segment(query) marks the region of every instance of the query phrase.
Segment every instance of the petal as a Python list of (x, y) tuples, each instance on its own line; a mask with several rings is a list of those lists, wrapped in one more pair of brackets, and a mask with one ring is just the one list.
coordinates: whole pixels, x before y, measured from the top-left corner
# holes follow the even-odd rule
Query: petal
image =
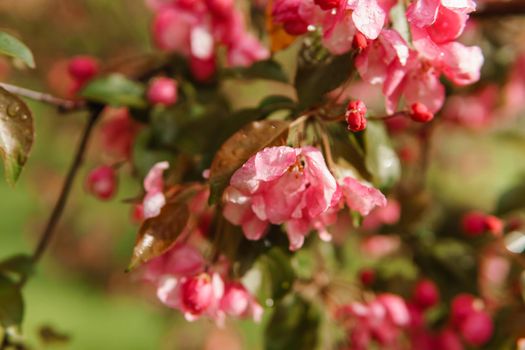
[(407, 19), (413, 24), (418, 27), (422, 28), (430, 25), (435, 21), (440, 4), (440, 0), (417, 0), (407, 8)]
[(479, 80), (480, 76), (480, 71), (484, 61), (483, 55), (481, 49), (476, 46), (467, 47), (457, 42), (453, 42), (441, 46), (444, 54), (443, 61), (443, 73), (453, 82), (458, 85), (466, 85), (471, 84)]
[(164, 171), (169, 168), (169, 164), (166, 160), (155, 164), (149, 171), (144, 180), (144, 187), (147, 192), (163, 191), (163, 185), (164, 187), (163, 174)]
[(342, 181), (341, 187), (348, 206), (352, 209), (358, 211), (361, 215), (366, 216), (376, 206), (386, 206), (386, 198), (380, 191), (372, 187), (367, 186), (352, 177), (345, 177)]

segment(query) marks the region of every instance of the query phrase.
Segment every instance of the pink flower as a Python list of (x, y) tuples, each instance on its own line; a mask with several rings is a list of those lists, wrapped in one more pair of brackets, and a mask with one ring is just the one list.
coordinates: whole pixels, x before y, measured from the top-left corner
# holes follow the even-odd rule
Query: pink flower
[(157, 77), (151, 81), (147, 93), (148, 99), (150, 103), (154, 104), (158, 104), (166, 106), (169, 106), (176, 103), (178, 95), (177, 90), (177, 82), (172, 79), (164, 77)]
[(374, 235), (366, 238), (361, 242), (360, 247), (361, 252), (365, 255), (372, 258), (381, 258), (390, 254), (396, 251), (400, 248), (401, 244), (399, 237), (390, 235)]
[(365, 217), (362, 223), (362, 227), (368, 231), (372, 231), (378, 229), (382, 225), (392, 225), (398, 222), (400, 218), (401, 213), (401, 209), (400, 205), (398, 201), (394, 199), (388, 199), (386, 206), (382, 207), (378, 207), (371, 211), (369, 215)]
[(99, 166), (91, 171), (88, 175), (85, 182), (87, 191), (96, 197), (101, 200), (108, 200), (112, 198), (115, 193), (117, 186), (117, 176), (116, 172), (114, 168), (109, 166)]
[(263, 310), (261, 306), (257, 302), (252, 295), (250, 295), (243, 285), (237, 282), (230, 282), (226, 284), (225, 291), (220, 303), (220, 309), (228, 315), (240, 318), (252, 318), (255, 322), (260, 322), (262, 316)]
[(313, 147), (294, 148), (283, 146), (264, 149), (249, 159), (232, 177), (230, 183), (224, 194), (224, 216), (234, 224), (242, 226), (245, 235), (248, 239), (257, 240), (263, 237), (268, 224), (286, 224), (290, 243), (290, 249), (294, 250), (300, 248), (303, 244), (305, 235), (309, 232), (311, 222), (316, 219), (330, 208), (337, 189), (336, 181), (327, 168), (321, 152)]
[(166, 277), (176, 277), (176, 278), (198, 274), (204, 270), (205, 259), (199, 251), (191, 245), (185, 244), (176, 244), (175, 246), (162, 255), (147, 262), (144, 267), (142, 277), (146, 280), (155, 283), (157, 283)]
[(443, 117), (450, 121), (471, 129), (481, 129), (486, 128), (496, 121), (495, 116), (494, 109), (497, 102), (499, 91), (499, 87), (495, 85), (489, 85), (480, 89), (469, 95), (455, 95), (448, 98), (443, 113)]
[(104, 119), (108, 119), (103, 122), (100, 129), (101, 141), (104, 150), (119, 158), (127, 159), (130, 157), (134, 140), (140, 129), (140, 125), (131, 118), (127, 109), (125, 108), (118, 108), (118, 109), (106, 107), (104, 111)]
[(154, 164), (144, 179), (144, 187), (146, 194), (143, 200), (143, 215), (145, 219), (152, 217), (157, 216), (164, 205), (166, 201), (166, 199), (163, 192), (164, 188), (163, 172), (169, 168), (169, 163), (166, 161)]
[(387, 203), (385, 196), (378, 190), (373, 187), (365, 185), (351, 176), (348, 176), (339, 181), (339, 182), (343, 197), (346, 203), (349, 208), (358, 212), (364, 216), (368, 215), (374, 207), (384, 207)]
[(166, 305), (180, 310), (188, 321), (193, 321), (204, 315), (208, 316), (220, 324), (223, 322), (223, 317), (219, 310), (219, 304), (221, 299), (224, 294), (224, 283), (221, 277), (217, 274), (202, 273), (189, 277), (183, 277), (179, 279), (175, 277), (168, 277), (163, 279), (159, 284), (157, 291), (157, 295), (160, 301)]

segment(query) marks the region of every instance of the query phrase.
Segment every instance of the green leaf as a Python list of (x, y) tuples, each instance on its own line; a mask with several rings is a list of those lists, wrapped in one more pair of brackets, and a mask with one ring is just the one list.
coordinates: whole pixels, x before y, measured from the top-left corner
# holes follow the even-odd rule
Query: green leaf
[(322, 101), (323, 97), (327, 92), (331, 91), (340, 86), (343, 82), (347, 80), (353, 69), (352, 52), (338, 56), (332, 56), (326, 61), (316, 64), (310, 64), (299, 67), (297, 73), (294, 84), (296, 88), (299, 102), (302, 107), (310, 107)]
[(376, 186), (383, 187), (389, 187), (399, 180), (401, 173), (400, 161), (394, 149), (391, 147), (389, 138), (383, 123), (381, 122), (369, 122), (369, 123), (365, 131), (365, 144), (366, 154), (365, 163), (368, 170), (372, 175)]
[(274, 300), (278, 300), (284, 297), (291, 289), (295, 278), (295, 274), (291, 264), (291, 255), (283, 249), (279, 247), (275, 247), (259, 257), (258, 262), (265, 274), (265, 281), (267, 281), (264, 299), (270, 298)]
[(113, 106), (123, 106), (141, 108), (146, 106), (146, 102), (144, 98), (145, 90), (143, 85), (133, 81), (120, 74), (111, 74), (111, 75), (92, 80), (85, 88), (83, 88), (80, 95), (90, 101), (96, 102)]
[(292, 349), (309, 350), (316, 349), (319, 338), (319, 329), (321, 322), (321, 316), (319, 310), (312, 304), (297, 296), (290, 296), (282, 300), (277, 306), (265, 330), (265, 350), (288, 350)]
[(8, 183), (12, 186), (16, 183), (22, 169), (26, 162), (34, 140), (34, 132), (33, 117), (31, 112), (27, 106), (21, 99), (0, 87), (0, 149), (1, 155), (4, 161), (5, 176)]
[(31, 68), (35, 68), (35, 64), (33, 55), (30, 49), (23, 43), (16, 38), (11, 35), (4, 32), (0, 32), (0, 53), (21, 60)]
[(11, 273), (17, 275), (21, 277), (30, 275), (33, 271), (34, 267), (33, 263), (33, 259), (28, 255), (22, 254), (17, 254), (6, 259), (0, 262), (0, 272), (7, 273)]
[(288, 136), (289, 122), (279, 121), (265, 120), (250, 123), (231, 136), (221, 147), (215, 156), (210, 168), (210, 180), (209, 178), (211, 192), (210, 197), (210, 204), (214, 203), (220, 198), (230, 179), (234, 172), (238, 169), (253, 155), (257, 152), (266, 147), (285, 145)]
[(233, 68), (224, 71), (224, 77), (231, 77), (241, 79), (257, 79), (279, 81), (279, 82), (288, 83), (289, 79), (282, 69), (281, 65), (274, 60), (270, 59), (271, 60), (259, 61), (255, 62), (254, 64), (248, 67)]
[(525, 178), (521, 181), (504, 192), (498, 200), (495, 215), (503, 215), (516, 210), (525, 209)]
[(19, 287), (7, 277), (0, 275), (0, 323), (4, 328), (20, 324), (22, 322), (24, 310), (24, 302)]
[(144, 263), (164, 253), (174, 245), (177, 239), (183, 231), (189, 219), (189, 209), (185, 202), (178, 201), (173, 203), (169, 203), (163, 206), (159, 215), (145, 220), (139, 231), (128, 270), (131, 270)]

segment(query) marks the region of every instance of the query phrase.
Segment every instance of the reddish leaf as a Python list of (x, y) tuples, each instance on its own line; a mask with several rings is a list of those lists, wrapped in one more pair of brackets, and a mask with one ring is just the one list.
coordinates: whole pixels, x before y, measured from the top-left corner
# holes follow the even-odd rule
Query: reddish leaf
[(178, 201), (173, 203), (169, 203), (164, 206), (158, 216), (145, 220), (140, 229), (138, 234), (130, 264), (128, 270), (131, 270), (153, 258), (161, 255), (171, 248), (186, 226), (189, 218), (189, 211), (186, 203)]
[(260, 150), (266, 147), (285, 145), (286, 144), (289, 128), (289, 123), (284, 121), (265, 120), (250, 123), (242, 128), (228, 139), (221, 147), (215, 156), (210, 169), (210, 186), (211, 190), (210, 201), (212, 205), (221, 195), (233, 173), (238, 169), (253, 155)]

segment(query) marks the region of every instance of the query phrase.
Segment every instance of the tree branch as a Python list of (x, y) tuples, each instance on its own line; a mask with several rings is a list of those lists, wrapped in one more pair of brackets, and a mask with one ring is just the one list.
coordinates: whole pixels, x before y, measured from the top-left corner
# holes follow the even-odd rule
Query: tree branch
[(82, 163), (92, 131), (101, 111), (97, 109), (92, 111), (85, 127), (73, 161), (70, 167), (63, 185), (61, 192), (50, 216), (47, 224), (44, 230), (32, 256), (34, 263), (39, 261), (49, 244), (58, 222), (64, 209), (75, 178)]
[(14, 94), (24, 97), (37, 101), (46, 103), (57, 107), (60, 112), (69, 112), (77, 110), (86, 107), (86, 103), (83, 101), (78, 101), (59, 98), (49, 94), (36, 91), (13, 85), (5, 83), (0, 83), (0, 87)]
[(472, 17), (482, 19), (495, 17), (514, 16), (525, 15), (525, 1), (521, 0), (513, 0), (509, 1), (491, 1), (480, 5), (478, 10), (470, 14)]

